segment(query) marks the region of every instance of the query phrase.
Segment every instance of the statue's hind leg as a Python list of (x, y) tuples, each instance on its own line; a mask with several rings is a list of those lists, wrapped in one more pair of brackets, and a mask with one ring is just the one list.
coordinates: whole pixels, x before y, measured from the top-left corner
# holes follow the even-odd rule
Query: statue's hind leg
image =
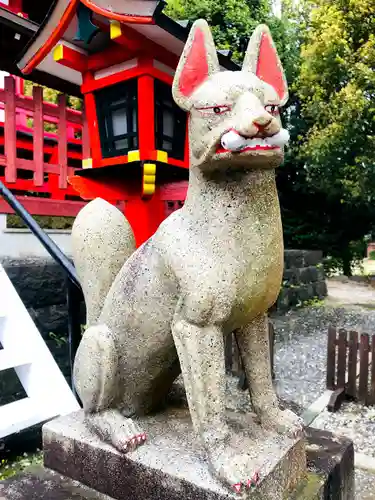
[(110, 329), (105, 325), (98, 325), (89, 328), (84, 334), (76, 355), (74, 370), (74, 381), (85, 412), (88, 425), (104, 440), (110, 443), (121, 452), (126, 452), (143, 443), (147, 437), (133, 420), (122, 415), (117, 406), (119, 402), (119, 376), (117, 350)]

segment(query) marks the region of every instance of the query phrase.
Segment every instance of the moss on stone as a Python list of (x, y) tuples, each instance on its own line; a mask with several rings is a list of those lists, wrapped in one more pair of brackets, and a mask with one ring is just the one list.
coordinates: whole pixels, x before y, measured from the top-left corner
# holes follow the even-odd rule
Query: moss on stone
[(324, 483), (324, 478), (320, 475), (312, 471), (308, 471), (305, 479), (297, 489), (292, 495), (284, 498), (283, 500), (321, 500), (321, 489)]
[(7, 479), (21, 472), (26, 471), (29, 467), (37, 465), (41, 465), (43, 461), (43, 455), (41, 451), (37, 451), (36, 453), (25, 453), (21, 456), (17, 457), (13, 459), (8, 459), (4, 458), (0, 459), (0, 481)]

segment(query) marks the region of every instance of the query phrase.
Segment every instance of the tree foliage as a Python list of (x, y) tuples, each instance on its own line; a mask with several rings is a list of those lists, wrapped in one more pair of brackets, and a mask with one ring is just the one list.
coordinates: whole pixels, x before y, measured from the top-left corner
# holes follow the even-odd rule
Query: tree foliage
[[(43, 91), (43, 97), (44, 101), (53, 103), (57, 104), (60, 92), (42, 85)], [(78, 110), (82, 110), (82, 99), (74, 96), (67, 96), (67, 106)], [(36, 84), (28, 80), (24, 80), (24, 93), (28, 96), (32, 96), (33, 88)]]
[[(52, 89), (45, 86), (41, 86), (43, 90), (43, 100), (50, 103), (57, 104), (58, 102), (58, 96), (62, 93), (53, 89)], [(82, 99), (74, 96), (67, 96), (66, 100), (67, 106), (73, 109), (80, 110), (82, 109)], [(24, 84), (24, 94), (27, 96), (32, 96), (33, 92), (33, 87), (38, 86), (31, 81), (25, 79)], [(57, 128), (56, 124), (44, 122), (44, 129), (46, 132), (50, 132), (57, 133)], [(28, 126), (33, 127), (33, 120), (30, 118), (28, 121)]]
[(227, 49), (233, 51), (233, 58), (238, 61), (242, 60), (243, 54), (243, 49), (249, 36), (255, 27), (260, 22), (264, 22), (269, 18), (270, 12), (269, 2), (266, 0), (257, 0), (253, 1), (245, 0), (223, 0), (220, 2), (213, 0), (169, 0), (165, 13), (178, 20), (188, 20), (193, 21), (200, 18), (206, 19), (212, 30), (218, 49)]
[(303, 234), (311, 234), (326, 252), (340, 261), (346, 274), (350, 274), (351, 262), (358, 252), (359, 244), (374, 225), (375, 177), (374, 160), (375, 130), (375, 16), (375, 0), (318, 0), (304, 2), (310, 9), (309, 25), (302, 48), (299, 75), (294, 83), (301, 106), (301, 115), (306, 127), (296, 152), (296, 160), (303, 168), (303, 182), (302, 191), (306, 203), (300, 207), (305, 211), (304, 220), (312, 226), (312, 230)]

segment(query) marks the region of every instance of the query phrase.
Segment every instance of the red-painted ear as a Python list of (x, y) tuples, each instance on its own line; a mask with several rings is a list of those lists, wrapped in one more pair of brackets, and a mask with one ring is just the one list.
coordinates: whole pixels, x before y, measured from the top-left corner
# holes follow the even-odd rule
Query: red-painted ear
[(260, 24), (254, 32), (250, 40), (244, 61), (242, 69), (246, 71), (250, 71), (256, 74), (260, 79), (269, 84), (274, 88), (279, 96), (281, 104), (285, 104), (288, 99), (288, 88), (283, 69), (268, 27)]
[(204, 35), (202, 29), (197, 28), (193, 35), (192, 44), (187, 54), (186, 60), (181, 72), (178, 85), (179, 90), (183, 96), (188, 97), (200, 86), (208, 76), (208, 64), (205, 46)]
[(287, 92), (284, 75), (276, 50), (270, 37), (265, 33), (263, 33), (261, 38), (259, 50), (258, 62), (256, 71), (256, 75), (262, 80), (274, 87), (280, 98), (282, 100)]
[(216, 51), (210, 28), (205, 20), (198, 20), (193, 25), (190, 32), (178, 65), (176, 71), (172, 89), (173, 95), (176, 102), (182, 109), (189, 110), (191, 106), (190, 97), (209, 76), (220, 69)]

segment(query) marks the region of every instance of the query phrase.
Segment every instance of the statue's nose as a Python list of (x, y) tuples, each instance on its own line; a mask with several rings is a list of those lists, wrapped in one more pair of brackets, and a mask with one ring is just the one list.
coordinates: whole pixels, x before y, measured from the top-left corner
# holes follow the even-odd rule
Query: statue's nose
[(268, 116), (260, 116), (257, 118), (253, 120), (253, 123), (260, 131), (266, 128), (270, 125), (272, 121), (272, 117), (270, 115)]
[(258, 115), (253, 119), (244, 124), (239, 131), (241, 135), (247, 138), (262, 137), (274, 135), (278, 132), (280, 128), (275, 120), (273, 120), (272, 116), (267, 113), (263, 115)]
[(244, 127), (241, 135), (245, 136), (246, 138), (261, 137), (268, 135), (267, 133), (268, 129), (272, 122), (272, 117), (266, 118), (260, 117), (251, 121), (248, 126)]

